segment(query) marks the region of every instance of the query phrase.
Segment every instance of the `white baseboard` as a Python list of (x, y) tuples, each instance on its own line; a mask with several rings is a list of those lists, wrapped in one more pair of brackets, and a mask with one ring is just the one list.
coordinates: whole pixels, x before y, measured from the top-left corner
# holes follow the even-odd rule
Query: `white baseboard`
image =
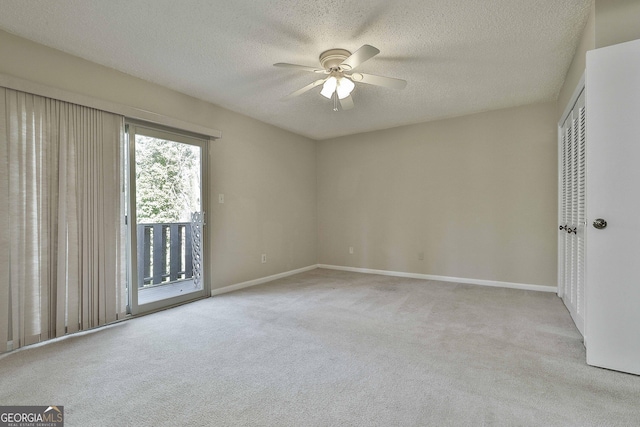
[(558, 290), (556, 286), (548, 286), (517, 283), (496, 281), (453, 277), (403, 272), (370, 269), (332, 265), (318, 264), (317, 267), (320, 268), (372, 274), (401, 277), (440, 281), (470, 284), (485, 286), (497, 287), (547, 292), (552, 292), (557, 293)]
[(552, 292), (557, 293), (559, 289), (555, 286), (548, 286), (518, 283), (454, 277), (423, 274), (362, 268), (321, 264), (317, 264), (301, 268), (232, 285), (211, 290), (211, 296), (218, 295), (269, 282), (275, 280), (319, 268), (354, 272), (370, 274), (376, 274), (389, 276), (411, 278), (478, 285), (485, 286), (527, 290), (543, 292)]
[(312, 270), (318, 268), (317, 264), (277, 274), (248, 281), (211, 290), (211, 296), (219, 295), (225, 293), (230, 292), (249, 287), (254, 286), (289, 276)]

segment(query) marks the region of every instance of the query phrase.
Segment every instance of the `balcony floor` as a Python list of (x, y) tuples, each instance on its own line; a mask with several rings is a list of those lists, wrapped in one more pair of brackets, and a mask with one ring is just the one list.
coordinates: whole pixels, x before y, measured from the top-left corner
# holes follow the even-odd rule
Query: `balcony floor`
[(171, 283), (138, 289), (138, 305), (141, 305), (178, 296), (193, 292), (200, 291), (202, 287), (195, 288), (192, 278), (189, 280), (183, 280)]

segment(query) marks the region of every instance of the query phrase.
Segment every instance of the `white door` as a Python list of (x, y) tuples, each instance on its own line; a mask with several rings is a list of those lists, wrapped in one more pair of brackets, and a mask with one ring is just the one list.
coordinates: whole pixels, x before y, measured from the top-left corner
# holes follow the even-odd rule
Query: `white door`
[[(640, 40), (588, 51), (586, 76), (587, 106), (587, 177), (587, 225), (586, 342), (588, 364), (631, 373), (640, 374), (640, 81)], [(598, 219), (607, 220), (606, 228), (597, 229), (593, 224)]]

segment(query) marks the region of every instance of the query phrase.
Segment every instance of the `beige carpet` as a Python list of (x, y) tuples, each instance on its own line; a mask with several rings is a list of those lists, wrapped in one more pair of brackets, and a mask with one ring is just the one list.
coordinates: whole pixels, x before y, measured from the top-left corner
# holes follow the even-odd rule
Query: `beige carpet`
[(588, 367), (580, 337), (561, 301), (554, 294), (368, 275), (316, 269), (309, 272), (128, 321), (95, 332), (12, 353), (0, 358), (0, 404), (65, 405), (66, 426), (439, 426), (524, 425), (553, 426), (640, 426), (640, 377)]

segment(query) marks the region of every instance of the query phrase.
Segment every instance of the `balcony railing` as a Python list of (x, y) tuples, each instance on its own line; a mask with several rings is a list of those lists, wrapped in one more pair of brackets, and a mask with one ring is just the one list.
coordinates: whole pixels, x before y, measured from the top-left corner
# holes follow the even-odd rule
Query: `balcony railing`
[(137, 225), (137, 237), (138, 241), (137, 256), (138, 288), (142, 288), (170, 283), (180, 280), (192, 279), (193, 275), (191, 223), (159, 223), (153, 224), (145, 223)]

